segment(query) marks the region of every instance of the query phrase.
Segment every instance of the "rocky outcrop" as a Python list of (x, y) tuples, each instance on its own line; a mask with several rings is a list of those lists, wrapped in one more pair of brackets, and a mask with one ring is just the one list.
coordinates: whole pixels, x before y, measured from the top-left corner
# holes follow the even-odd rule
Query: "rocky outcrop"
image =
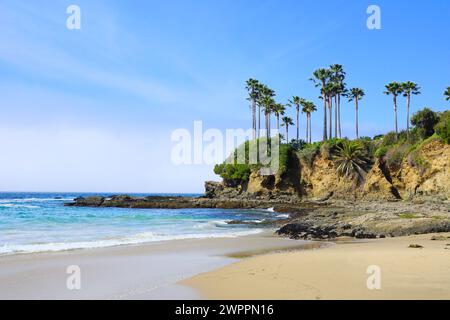
[(337, 201), (322, 207), (311, 208), (301, 214), (293, 215), (289, 222), (277, 231), (278, 235), (296, 239), (315, 239), (326, 240), (341, 237), (353, 237), (359, 239), (369, 239), (431, 233), (450, 232), (450, 205), (446, 203), (436, 204), (417, 204), (406, 202), (373, 202), (359, 201), (355, 202)]

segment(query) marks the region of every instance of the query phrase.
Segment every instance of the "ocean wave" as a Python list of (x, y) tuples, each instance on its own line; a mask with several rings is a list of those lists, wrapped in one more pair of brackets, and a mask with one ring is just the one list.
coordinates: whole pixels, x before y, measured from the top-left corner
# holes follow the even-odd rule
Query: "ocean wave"
[(267, 211), (271, 212), (275, 212), (274, 207), (270, 207), (272, 208), (268, 208)]
[(59, 202), (63, 201), (65, 202), (74, 200), (74, 198), (63, 198), (59, 199), (51, 198), (16, 198), (14, 199), (0, 199), (0, 203), (18, 203), (37, 202), (46, 202), (59, 201)]
[(33, 209), (40, 208), (39, 206), (31, 205), (16, 204), (8, 203), (2, 203), (1, 205), (0, 203), (0, 208), (22, 208)]
[(280, 214), (275, 217), (277, 218), (288, 218), (291, 216), (288, 214)]
[(261, 233), (263, 229), (251, 229), (244, 231), (239, 231), (223, 233), (197, 234), (186, 234), (174, 235), (160, 234), (149, 232), (140, 233), (130, 237), (92, 241), (80, 242), (55, 243), (33, 244), (11, 245), (6, 244), (0, 247), (0, 255), (9, 255), (14, 254), (51, 252), (66, 251), (81, 249), (92, 249), (128, 245), (132, 245), (156, 242), (160, 242), (177, 240), (196, 239), (227, 238), (232, 238)]
[(228, 221), (229, 222), (232, 220), (212, 220), (214, 221), (209, 221), (197, 224), (193, 226), (193, 228), (202, 230), (207, 229), (222, 228), (229, 227)]

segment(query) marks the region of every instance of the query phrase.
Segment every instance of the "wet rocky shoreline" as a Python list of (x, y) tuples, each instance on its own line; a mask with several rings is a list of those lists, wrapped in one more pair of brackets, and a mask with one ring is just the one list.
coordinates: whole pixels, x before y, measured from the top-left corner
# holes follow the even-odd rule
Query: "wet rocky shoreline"
[[(292, 198), (281, 199), (260, 198), (234, 199), (199, 197), (166, 197), (162, 196), (134, 197), (121, 195), (108, 197), (79, 197), (71, 203), (66, 203), (67, 206), (90, 207), (110, 207), (144, 209), (148, 208), (167, 209), (198, 208), (245, 209), (264, 209), (273, 208), (273, 212), (288, 214), (289, 217), (270, 222), (267, 226), (275, 227), (277, 235), (294, 239), (321, 240), (330, 240), (341, 237), (351, 237), (361, 239), (370, 239), (431, 233), (450, 232), (450, 201), (430, 201), (416, 202), (406, 201), (384, 202), (325, 200), (308, 201)], [(229, 224), (243, 223), (238, 221), (233, 221)]]

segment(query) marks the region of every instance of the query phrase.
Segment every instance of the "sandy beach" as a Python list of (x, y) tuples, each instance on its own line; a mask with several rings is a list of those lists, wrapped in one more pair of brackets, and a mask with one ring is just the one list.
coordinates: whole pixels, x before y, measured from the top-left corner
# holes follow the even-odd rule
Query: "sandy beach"
[[(450, 299), (450, 234), (439, 234), (440, 240), (431, 241), (432, 234), (416, 236), (373, 240), (362, 242), (346, 241), (327, 248), (312, 250), (267, 254), (251, 257), (212, 272), (202, 274), (181, 282), (196, 289), (204, 298), (213, 299), (410, 299)], [(367, 281), (372, 274), (367, 274), (368, 266), (378, 266), (381, 273), (380, 289), (368, 290)], [(424, 248), (408, 248), (412, 244), (418, 244)]]
[[(176, 284), (181, 280), (188, 278), (200, 273), (213, 270), (237, 261), (238, 257), (233, 257), (233, 253), (239, 252), (243, 255), (258, 253), (275, 250), (298, 249), (307, 243), (290, 240), (275, 238), (269, 232), (256, 235), (233, 238), (223, 238), (182, 240), (127, 246), (45, 253), (9, 255), (0, 257), (0, 299), (198, 299), (202, 298), (197, 291), (187, 286)], [(74, 265), (79, 266), (81, 273), (81, 290), (69, 290), (66, 284), (68, 277), (67, 268)]]

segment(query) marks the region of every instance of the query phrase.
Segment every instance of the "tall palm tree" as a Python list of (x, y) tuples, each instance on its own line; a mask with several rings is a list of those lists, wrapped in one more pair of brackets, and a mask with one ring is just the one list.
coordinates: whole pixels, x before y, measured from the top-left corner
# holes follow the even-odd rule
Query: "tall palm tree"
[(258, 107), (258, 123), (257, 136), (258, 140), (260, 138), (261, 124), (261, 112), (263, 107), (261, 102), (263, 93), (266, 87), (264, 84), (258, 83), (257, 88), (257, 92), (258, 94), (256, 103)]
[(273, 98), (275, 95), (274, 91), (266, 86), (265, 85), (262, 89), (261, 96), (261, 101), (260, 101), (265, 117), (265, 122), (266, 136), (269, 141), (270, 135), (270, 116), (273, 106), (275, 103), (274, 98)]
[(321, 89), (320, 93), (321, 92), (323, 103), (324, 116), (323, 117), (323, 141), (327, 140), (327, 101), (326, 90), (325, 90), (327, 82), (329, 79), (331, 75), (331, 71), (327, 69), (321, 68), (314, 71), (313, 76), (310, 80), (314, 82), (316, 87), (320, 87)]
[(312, 113), (317, 111), (317, 108), (313, 102), (309, 101), (307, 103), (308, 113), (309, 131), (309, 143), (312, 143), (312, 132), (311, 117)]
[(272, 111), (275, 115), (277, 120), (277, 127), (278, 133), (280, 130), (280, 116), (283, 116), (285, 113), (285, 105), (278, 103), (277, 103), (272, 106)]
[(329, 130), (329, 133), (328, 138), (331, 139), (333, 138), (332, 131), (332, 126), (333, 122), (332, 119), (333, 111), (332, 113), (333, 107), (333, 97), (335, 96), (334, 89), (334, 85), (332, 81), (330, 81), (326, 84), (325, 89), (325, 94), (327, 102), (328, 108), (329, 122), (328, 126)]
[(365, 94), (363, 90), (359, 88), (352, 88), (349, 90), (348, 97), (349, 102), (353, 101), (354, 99), (355, 103), (356, 121), (356, 138), (359, 139), (359, 133), (358, 118), (358, 114), (359, 102), (363, 97)]
[(291, 100), (289, 100), (289, 104), (292, 106), (295, 106), (296, 110), (297, 134), (297, 140), (299, 140), (299, 127), (300, 129), (299, 121), (299, 117), (301, 101), (301, 98), (297, 96), (293, 96)]
[(446, 101), (449, 101), (450, 99), (450, 87), (448, 87), (444, 93), (445, 98), (446, 96)]
[(289, 143), (289, 126), (295, 125), (294, 124), (292, 118), (286, 116), (282, 118), (282, 123), (283, 121), (282, 127), (283, 125), (286, 129), (286, 142)]
[(345, 94), (345, 85), (344, 81), (346, 76), (346, 72), (344, 70), (342, 65), (338, 64), (334, 64), (330, 66), (330, 70), (332, 73), (333, 80), (336, 84), (335, 91), (336, 94), (335, 99), (336, 112), (335, 119), (337, 118), (337, 123), (335, 123), (336, 129), (340, 138), (342, 137), (341, 124), (341, 117), (340, 113), (341, 99), (342, 95)]
[(406, 81), (408, 82), (402, 83), (403, 91), (403, 96), (406, 97), (407, 103), (407, 136), (409, 140), (409, 134), (410, 134), (409, 130), (410, 122), (410, 107), (411, 95), (417, 95), (421, 93), (420, 91), (420, 87), (415, 83), (410, 81)]
[(256, 138), (256, 110), (257, 104), (259, 97), (259, 90), (260, 86), (259, 81), (251, 78), (246, 82), (246, 88), (248, 92), (248, 96), (247, 101), (248, 99), (251, 103), (252, 117), (252, 128), (253, 140), (257, 139)]
[(384, 94), (393, 96), (394, 107), (395, 121), (395, 128), (396, 134), (398, 137), (398, 130), (397, 111), (397, 98), (403, 91), (403, 87), (401, 83), (395, 82), (391, 82), (385, 86), (386, 90)]
[(315, 105), (312, 102), (302, 99), (302, 107), (303, 105), (302, 112), (307, 115), (307, 119), (306, 124), (307, 122), (306, 131), (306, 142), (311, 143), (312, 138), (311, 137), (311, 113), (317, 110)]

